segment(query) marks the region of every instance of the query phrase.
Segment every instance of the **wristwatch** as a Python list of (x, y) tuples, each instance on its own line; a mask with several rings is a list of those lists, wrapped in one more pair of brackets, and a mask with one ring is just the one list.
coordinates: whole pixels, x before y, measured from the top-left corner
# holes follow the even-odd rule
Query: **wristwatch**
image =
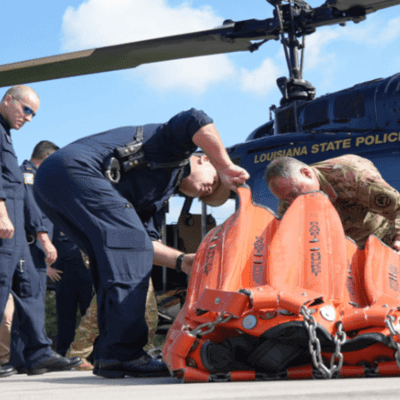
[(181, 266), (182, 264), (182, 260), (185, 255), (184, 253), (180, 254), (176, 259), (176, 263), (175, 268), (176, 272), (182, 272)]

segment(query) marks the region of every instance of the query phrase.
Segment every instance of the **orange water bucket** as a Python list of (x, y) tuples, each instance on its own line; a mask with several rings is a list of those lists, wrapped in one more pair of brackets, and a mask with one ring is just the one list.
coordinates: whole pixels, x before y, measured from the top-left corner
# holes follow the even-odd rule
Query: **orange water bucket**
[(358, 248), (355, 243), (345, 236), (339, 216), (327, 197), (321, 192), (313, 192), (298, 197), (280, 220), (270, 209), (252, 203), (251, 192), (246, 185), (238, 189), (238, 209), (226, 222), (209, 232), (202, 242), (197, 253), (189, 283), (186, 302), (169, 331), (163, 353), (163, 357), (171, 373), (186, 382), (199, 382), (236, 380), (322, 378), (372, 376), (399, 376), (400, 348), (398, 335), (400, 312), (399, 288), (396, 276), (400, 270), (400, 256), (374, 236), (369, 238), (364, 249)]

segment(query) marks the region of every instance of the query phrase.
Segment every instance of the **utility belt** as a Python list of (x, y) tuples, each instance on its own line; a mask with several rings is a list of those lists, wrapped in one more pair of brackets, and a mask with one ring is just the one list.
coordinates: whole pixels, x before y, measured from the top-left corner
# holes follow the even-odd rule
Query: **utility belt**
[(170, 168), (176, 168), (185, 166), (189, 163), (189, 159), (184, 159), (186, 160), (167, 163), (158, 163), (146, 161), (144, 152), (142, 148), (143, 144), (143, 134), (144, 128), (140, 125), (137, 129), (134, 141), (122, 147), (116, 148), (114, 151), (114, 155), (109, 158), (105, 163), (104, 170), (104, 175), (111, 183), (116, 184), (120, 181), (123, 174), (128, 172), (146, 167), (151, 169)]

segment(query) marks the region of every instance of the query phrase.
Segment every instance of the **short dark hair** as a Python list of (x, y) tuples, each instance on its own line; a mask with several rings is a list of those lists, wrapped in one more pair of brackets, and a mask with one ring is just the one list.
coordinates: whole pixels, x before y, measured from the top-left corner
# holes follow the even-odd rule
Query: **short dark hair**
[(271, 179), (275, 177), (282, 177), (288, 179), (292, 177), (297, 174), (300, 169), (304, 167), (308, 167), (308, 165), (294, 158), (290, 157), (281, 157), (272, 161), (268, 166), (266, 170), (264, 178), (267, 183), (268, 184)]
[(44, 160), (47, 156), (52, 154), (56, 151), (59, 150), (59, 147), (53, 143), (54, 142), (43, 140), (45, 141), (41, 141), (34, 147), (31, 158), (40, 160)]

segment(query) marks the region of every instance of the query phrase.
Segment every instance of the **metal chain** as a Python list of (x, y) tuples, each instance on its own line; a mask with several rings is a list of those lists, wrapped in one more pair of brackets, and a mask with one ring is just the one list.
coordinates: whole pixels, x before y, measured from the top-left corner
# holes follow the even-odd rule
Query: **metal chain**
[(391, 315), (387, 315), (385, 321), (386, 324), (390, 332), (390, 343), (391, 347), (395, 350), (395, 360), (399, 369), (400, 369), (400, 343), (396, 341), (395, 342), (394, 336), (398, 336), (400, 340), (400, 334), (399, 332), (394, 325), (394, 322), (397, 318)]
[(214, 373), (209, 375), (209, 382), (229, 382), (231, 381), (231, 377), (230, 372), (226, 372), (228, 373)]
[[(309, 344), (309, 348), (313, 363), (316, 369), (321, 373), (324, 378), (332, 378), (332, 376), (342, 368), (343, 362), (343, 355), (341, 352), (341, 346), (346, 340), (346, 335), (340, 322), (337, 331), (334, 337), (335, 349), (330, 361), (330, 368), (327, 368), (323, 362), (321, 354), (321, 345), (316, 332), (317, 324), (315, 319), (311, 314), (310, 310), (304, 305), (300, 308), (300, 313), (304, 318), (304, 323), (310, 337)], [(337, 364), (334, 363), (337, 359)]]
[[(347, 338), (346, 334), (343, 329), (343, 325), (340, 321), (337, 326), (337, 332), (336, 332), (334, 337), (335, 349), (335, 353), (331, 355), (330, 366), (331, 376), (336, 373), (340, 371), (343, 365), (343, 355), (341, 352), (341, 347), (345, 342)], [(337, 360), (337, 364), (335, 366), (335, 364), (336, 359)]]
[[(203, 336), (210, 333), (214, 331), (216, 325), (221, 324), (223, 324), (227, 322), (232, 318), (234, 317), (233, 314), (222, 312), (214, 322), (210, 322), (204, 323), (200, 325), (193, 330), (189, 331), (189, 334), (193, 336)], [(207, 328), (207, 330), (203, 331), (204, 328)], [(228, 315), (225, 317), (226, 313)]]

